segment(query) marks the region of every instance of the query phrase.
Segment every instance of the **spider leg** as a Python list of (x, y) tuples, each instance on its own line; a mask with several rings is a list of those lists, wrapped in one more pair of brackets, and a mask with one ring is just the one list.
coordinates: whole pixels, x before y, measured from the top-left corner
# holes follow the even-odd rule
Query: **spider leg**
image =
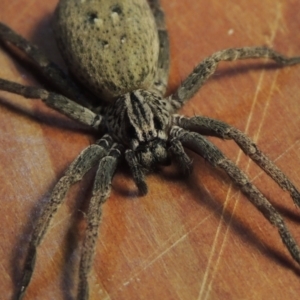
[(0, 22), (0, 40), (5, 43), (8, 43), (13, 45), (25, 53), (34, 64), (45, 77), (66, 96), (76, 100), (79, 103), (91, 109), (92, 107), (89, 100), (83, 94), (80, 90), (78, 86), (72, 81), (70, 77), (66, 74), (54, 63), (37, 47), (19, 35), (10, 28), (4, 24)]
[(188, 100), (198, 91), (205, 82), (215, 71), (220, 61), (230, 61), (244, 59), (267, 58), (274, 60), (277, 63), (283, 66), (286, 66), (300, 63), (300, 57), (293, 57), (289, 58), (267, 47), (246, 47), (242, 48), (232, 48), (223, 50), (215, 53), (208, 57), (204, 59), (182, 83), (175, 93), (168, 97), (174, 112), (178, 110)]
[(125, 152), (125, 158), (129, 166), (133, 176), (133, 178), (138, 188), (141, 195), (143, 195), (147, 194), (148, 190), (147, 185), (144, 178), (144, 174), (140, 165), (134, 153), (131, 149), (127, 149)]
[(149, 4), (152, 10), (155, 19), (158, 32), (160, 49), (159, 51), (158, 64), (157, 72), (156, 77), (153, 84), (150, 88), (151, 91), (156, 92), (163, 96), (165, 94), (168, 82), (169, 68), (170, 63), (169, 50), (169, 39), (165, 21), (164, 13), (161, 7), (159, 0), (149, 0)]
[(178, 164), (181, 171), (184, 175), (190, 175), (192, 171), (192, 161), (185, 152), (183, 147), (181, 143), (178, 139), (179, 138), (172, 138), (170, 142), (171, 146), (170, 144), (169, 150), (173, 156), (175, 160)]
[(64, 175), (55, 186), (51, 194), (49, 201), (46, 205), (34, 228), (30, 243), (27, 257), (25, 263), (24, 273), (18, 295), (17, 300), (22, 299), (33, 274), (36, 257), (37, 248), (41, 242), (58, 208), (62, 204), (67, 192), (72, 185), (81, 180), (86, 173), (94, 166), (96, 162), (106, 154), (112, 143), (110, 136), (106, 135), (94, 144), (88, 147), (84, 150), (81, 153), (74, 161), (67, 170)]
[(79, 283), (78, 300), (86, 300), (89, 298), (88, 275), (91, 269), (99, 228), (99, 224), (101, 220), (102, 210), (102, 204), (108, 199), (111, 189), (111, 182), (121, 155), (123, 148), (121, 145), (115, 144), (106, 156), (101, 159), (96, 175), (92, 193), (92, 197), (90, 201), (87, 216), (87, 228), (81, 257), (79, 273)]
[(197, 132), (201, 134), (214, 136), (225, 139), (231, 139), (235, 141), (243, 151), (247, 155), (262, 169), (284, 190), (288, 191), (297, 206), (300, 207), (300, 193), (286, 175), (265, 155), (249, 137), (239, 130), (229, 125), (224, 122), (207, 117), (199, 116), (188, 118), (183, 116), (175, 115), (173, 117), (173, 124), (188, 130)]
[(179, 139), (183, 146), (187, 147), (201, 156), (213, 166), (218, 167), (224, 170), (232, 180), (248, 198), (251, 202), (266, 218), (269, 222), (277, 228), (283, 242), (294, 259), (300, 265), (300, 250), (289, 230), (286, 226), (282, 217), (273, 206), (256, 187), (250, 182), (248, 177), (214, 145), (198, 133), (187, 131), (179, 127), (174, 126), (171, 131), (171, 136)]
[(93, 112), (87, 108), (69, 99), (62, 95), (50, 92), (43, 89), (30, 86), (26, 86), (13, 82), (6, 80), (0, 78), (0, 90), (6, 91), (24, 96), (25, 98), (34, 99), (40, 99), (48, 106), (79, 122), (94, 128), (98, 129), (101, 124), (102, 116)]

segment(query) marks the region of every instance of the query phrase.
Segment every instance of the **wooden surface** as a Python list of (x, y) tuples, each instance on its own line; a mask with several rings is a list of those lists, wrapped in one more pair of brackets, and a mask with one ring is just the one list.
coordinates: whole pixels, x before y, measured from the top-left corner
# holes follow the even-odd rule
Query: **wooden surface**
[[(143, 198), (137, 197), (136, 188), (127, 172), (119, 172), (115, 178), (111, 197), (104, 207), (104, 215), (90, 283), (90, 299), (299, 299), (300, 283), (300, 268), (296, 265), (283, 245), (276, 231), (231, 184), (227, 177), (191, 153), (194, 161), (194, 172), (190, 179), (181, 178), (171, 168), (160, 174), (148, 175), (149, 194)], [(79, 126), (47, 108), (39, 101), (29, 101), (11, 94), (0, 92), (0, 156), (1, 176), (0, 259), (1, 263), (0, 282), (1, 299), (11, 299), (19, 282), (32, 227), (52, 188), (65, 169), (84, 147), (93, 142), (93, 136)], [(299, 167), (300, 163), (300, 66), (281, 69), (261, 61), (222, 63), (216, 74), (186, 106), (181, 112), (187, 115), (201, 114), (221, 119), (248, 133), (258, 144), (288, 175), (300, 187)], [(266, 44), (288, 55), (300, 55), (300, 2), (295, 0), (236, 1), (202, 0), (172, 1), (162, 0), (170, 35), (172, 60), (169, 92), (174, 91), (182, 79), (186, 77), (195, 65), (208, 55), (223, 48)], [(36, 269), (25, 299), (73, 299), (81, 241), (85, 225), (82, 211), (86, 209), (93, 177), (91, 173), (82, 183), (71, 190), (38, 252)], [(50, 20), (57, 0), (0, 0), (0, 20), (43, 48), (54, 61), (62, 64), (50, 30)], [(288, 194), (282, 191), (232, 143), (211, 139), (234, 161), (244, 170), (283, 214), (293, 234), (300, 244), (299, 214)], [(0, 48), (0, 77), (26, 84), (38, 84), (29, 71), (18, 63)]]

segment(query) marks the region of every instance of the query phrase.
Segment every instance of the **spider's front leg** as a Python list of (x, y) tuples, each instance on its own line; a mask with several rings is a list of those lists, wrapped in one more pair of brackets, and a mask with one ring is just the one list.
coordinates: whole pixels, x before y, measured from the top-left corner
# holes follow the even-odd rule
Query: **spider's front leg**
[(214, 145), (201, 135), (195, 132), (190, 132), (176, 126), (174, 126), (171, 130), (170, 136), (177, 138), (181, 142), (183, 146), (193, 151), (201, 156), (213, 166), (223, 169), (232, 180), (248, 198), (251, 202), (266, 218), (269, 222), (277, 228), (283, 242), (294, 259), (300, 265), (300, 249), (287, 227), (282, 217), (273, 206), (257, 188), (257, 187), (252, 184), (247, 176)]
[(62, 203), (68, 190), (72, 185), (81, 180), (86, 173), (95, 165), (95, 163), (105, 155), (112, 144), (110, 136), (106, 135), (94, 144), (88, 147), (84, 150), (81, 153), (69, 167), (64, 175), (55, 186), (51, 194), (49, 201), (46, 205), (34, 228), (30, 243), (27, 257), (25, 263), (24, 271), (20, 289), (17, 296), (17, 300), (22, 299), (28, 286), (33, 274), (36, 257), (36, 251), (44, 236), (58, 208)]
[(284, 190), (288, 191), (297, 206), (300, 207), (300, 194), (294, 185), (286, 175), (270, 160), (246, 134), (224, 122), (204, 116), (197, 116), (189, 118), (183, 116), (175, 115), (173, 117), (173, 124), (187, 130), (197, 132), (201, 134), (218, 137), (224, 139), (231, 139), (235, 141), (243, 151), (247, 155), (262, 169)]
[(91, 269), (93, 257), (94, 256), (96, 243), (98, 237), (99, 225), (102, 213), (102, 204), (106, 201), (109, 196), (111, 188), (111, 182), (122, 153), (123, 151), (123, 146), (115, 144), (108, 153), (108, 155), (101, 159), (96, 175), (92, 192), (92, 197), (90, 201), (87, 216), (87, 228), (81, 257), (79, 275), (79, 283), (78, 300), (85, 300), (89, 299), (88, 275)]

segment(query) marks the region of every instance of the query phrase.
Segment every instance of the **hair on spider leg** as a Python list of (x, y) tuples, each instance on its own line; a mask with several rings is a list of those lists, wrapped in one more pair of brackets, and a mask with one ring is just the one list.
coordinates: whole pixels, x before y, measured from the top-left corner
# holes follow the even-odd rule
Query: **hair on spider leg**
[(7, 91), (31, 99), (41, 99), (47, 106), (88, 127), (99, 134), (97, 141), (85, 148), (72, 163), (54, 187), (49, 198), (33, 230), (17, 299), (21, 299), (24, 295), (34, 272), (37, 251), (58, 209), (72, 185), (80, 181), (91, 168), (97, 168), (86, 215), (87, 228), (82, 248), (79, 269), (79, 283), (77, 299), (84, 300), (89, 299), (89, 274), (91, 270), (102, 213), (102, 206), (109, 197), (113, 178), (122, 160), (126, 162), (135, 183), (141, 195), (147, 194), (146, 173), (174, 161), (183, 174), (190, 174), (192, 170), (192, 161), (184, 149), (193, 151), (211, 165), (226, 173), (234, 184), (244, 193), (251, 202), (277, 230), (284, 244), (295, 261), (300, 265), (300, 252), (299, 247), (276, 209), (239, 168), (204, 136), (210, 136), (231, 140), (283, 189), (288, 192), (296, 205), (300, 207), (300, 193), (289, 179), (258, 147), (250, 138), (237, 129), (221, 121), (201, 116), (185, 117), (177, 114), (178, 110), (188, 101), (215, 72), (220, 62), (237, 60), (266, 58), (283, 66), (287, 66), (300, 63), (300, 57), (287, 57), (268, 47), (254, 47), (232, 48), (219, 51), (207, 57), (193, 69), (191, 73), (171, 95), (165, 96), (168, 79), (169, 63), (169, 41), (163, 13), (159, 1), (150, 0), (150, 6), (146, 0), (115, 0), (114, 5), (106, 0), (74, 1), (69, 0), (60, 0), (55, 13), (54, 31), (59, 48), (70, 71), (83, 86), (99, 100), (99, 107), (95, 108), (74, 81), (49, 60), (44, 53), (0, 22), (0, 40), (10, 43), (25, 53), (51, 83), (55, 83), (59, 92), (23, 85), (0, 78), (0, 90)]
[[(254, 252), (258, 251), (262, 255), (266, 256), (269, 261), (295, 273), (295, 274), (300, 275), (300, 269), (291, 264), (291, 260), (281, 251), (279, 247), (275, 247), (269, 239), (267, 242), (261, 234), (249, 226), (249, 224), (243, 221), (243, 217), (238, 214), (235, 207), (229, 206), (224, 204), (224, 199), (220, 196), (218, 197), (214, 194), (208, 191), (207, 187), (201, 181), (197, 180), (196, 176), (192, 175), (190, 179), (186, 181), (189, 192), (192, 196), (190, 200), (194, 201), (209, 212), (208, 217), (214, 216), (215, 219), (222, 219), (221, 223), (227, 228), (230, 224), (230, 230), (237, 234), (236, 238), (241, 241), (242, 244), (247, 244), (248, 250), (249, 252), (253, 250)], [(222, 181), (225, 188), (230, 182), (230, 178), (226, 177), (226, 173), (220, 172), (214, 174), (213, 169), (208, 163), (205, 169), (205, 173), (207, 176), (207, 169), (218, 182)], [(240, 206), (245, 200), (240, 203), (239, 190), (235, 188), (235, 192), (231, 194), (230, 199), (231, 204), (238, 202)], [(297, 217), (296, 212), (292, 218), (288, 215), (284, 215), (289, 220)], [(275, 206), (282, 212), (281, 207)], [(221, 241), (225, 237), (220, 237)]]

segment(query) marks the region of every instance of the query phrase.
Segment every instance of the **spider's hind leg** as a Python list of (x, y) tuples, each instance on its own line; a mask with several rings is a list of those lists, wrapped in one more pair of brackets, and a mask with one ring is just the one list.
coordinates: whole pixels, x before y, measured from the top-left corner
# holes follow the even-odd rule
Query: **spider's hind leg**
[(62, 113), (72, 119), (77, 121), (81, 123), (97, 129), (101, 126), (102, 119), (101, 115), (97, 114), (85, 107), (69, 99), (62, 95), (50, 92), (43, 89), (30, 86), (25, 86), (11, 81), (5, 80), (0, 78), (0, 90), (7, 91), (16, 94), (20, 95), (28, 99), (40, 99), (48, 106)]
[(149, 0), (149, 4), (151, 8), (152, 12), (154, 16), (157, 28), (159, 40), (159, 53), (157, 69), (157, 73), (153, 84), (150, 88), (150, 90), (157, 93), (162, 96), (165, 94), (168, 82), (169, 68), (170, 64), (169, 41), (168, 32), (166, 27), (164, 13), (161, 7), (159, 0)]
[(271, 224), (277, 228), (283, 242), (294, 259), (300, 265), (300, 249), (290, 232), (281, 216), (275, 208), (256, 187), (252, 184), (247, 176), (214, 145), (198, 133), (194, 132), (190, 132), (176, 126), (174, 126), (171, 131), (171, 136), (179, 139), (182, 145), (190, 149), (201, 156), (213, 166), (218, 167), (225, 171), (231, 179), (248, 198), (251, 202), (265, 217)]
[(229, 61), (247, 59), (268, 58), (283, 66), (286, 66), (300, 63), (300, 57), (287, 57), (277, 52), (270, 48), (266, 47), (245, 47), (241, 48), (232, 48), (219, 51), (204, 59), (201, 63), (196, 66), (192, 72), (182, 83), (175, 93), (168, 98), (170, 102), (173, 109), (172, 112), (176, 112), (179, 108), (183, 106), (186, 101), (189, 100), (214, 73), (219, 63), (223, 61)]
[(31, 279), (34, 269), (37, 249), (43, 238), (59, 206), (62, 204), (68, 190), (73, 184), (81, 180), (86, 173), (94, 166), (97, 161), (103, 157), (111, 146), (112, 142), (111, 138), (107, 134), (104, 137), (94, 144), (85, 149), (81, 153), (69, 167), (64, 175), (55, 186), (51, 194), (49, 201), (44, 208), (41, 215), (38, 220), (33, 231), (25, 263), (23, 276), (17, 298), (19, 300), (23, 297)]
[(21, 36), (19, 35), (10, 28), (4, 24), (0, 22), (0, 40), (4, 43), (8, 43), (13, 45), (26, 54), (30, 60), (46, 78), (66, 96), (71, 98), (83, 105), (91, 109), (92, 107), (87, 97), (83, 94), (79, 88), (63, 70), (58, 66), (54, 63), (36, 46), (32, 44)]

